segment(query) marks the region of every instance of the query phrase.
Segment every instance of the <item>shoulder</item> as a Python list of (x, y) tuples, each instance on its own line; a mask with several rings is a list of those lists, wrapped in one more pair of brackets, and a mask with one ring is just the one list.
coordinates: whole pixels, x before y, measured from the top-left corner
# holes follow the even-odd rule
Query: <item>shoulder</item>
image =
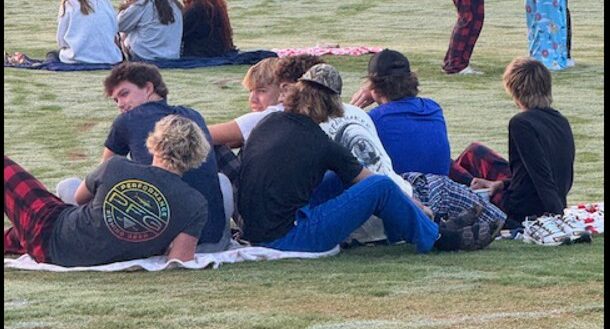
[(118, 155), (114, 155), (100, 165), (103, 172), (121, 172), (131, 167), (136, 164), (123, 156)]
[[(67, 13), (80, 12), (80, 5), (78, 1), (79, 0), (67, 0), (63, 5), (63, 9), (66, 14)], [(62, 13), (62, 9), (60, 5), (60, 9), (59, 13), (61, 14)], [(66, 17), (66, 15), (64, 14), (61, 18)]]
[(366, 118), (366, 119), (370, 119), (369, 118), (365, 111), (358, 107), (350, 104), (344, 103), (342, 105), (344, 111), (344, 115), (348, 115)]
[(514, 115), (509, 121), (509, 129), (510, 131), (527, 128), (530, 128), (533, 121), (535, 121), (536, 114), (535, 113), (531, 113), (531, 111), (523, 111), (525, 112), (520, 112)]
[(191, 118), (192, 119), (202, 119), (203, 115), (198, 111), (192, 108), (180, 105), (172, 106), (165, 104), (161, 104), (162, 106), (166, 106), (170, 108), (178, 109), (178, 112), (180, 112), (187, 117)]
[(440, 105), (437, 101), (430, 98), (422, 97), (414, 97), (415, 99), (419, 99), (421, 102), (426, 103), (430, 105), (431, 105), (435, 106), (440, 107)]
[(277, 117), (276, 114), (281, 113), (281, 111), (275, 108), (267, 108), (266, 110), (259, 112), (250, 112), (243, 115), (235, 119), (239, 123), (256, 123), (267, 117)]

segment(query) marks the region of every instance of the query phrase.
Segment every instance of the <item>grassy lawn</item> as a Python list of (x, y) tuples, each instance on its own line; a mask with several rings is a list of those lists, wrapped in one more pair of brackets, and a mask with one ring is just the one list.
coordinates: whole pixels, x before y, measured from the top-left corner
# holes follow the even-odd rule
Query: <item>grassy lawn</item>
[[(486, 250), (470, 253), (416, 255), (411, 245), (350, 249), (334, 257), (317, 260), (293, 260), (225, 265), (217, 270), (191, 271), (179, 270), (156, 273), (44, 273), (4, 270), (4, 328), (405, 328), (602, 328), (604, 320), (604, 238), (599, 236), (591, 244), (544, 248), (513, 241), (496, 241)], [(337, 43), (343, 46), (382, 46), (405, 52), (421, 80), (421, 96), (434, 98), (444, 109), (454, 156), (476, 139), (507, 155), (507, 122), (517, 109), (502, 89), (501, 76), (505, 66), (514, 56), (527, 55), (524, 3), (505, 0), (487, 1), (485, 24), (472, 59), (472, 66), (485, 72), (483, 76), (448, 76), (439, 72), (455, 17), (452, 1), (345, 0), (332, 1), (228, 0), (236, 45), (243, 50), (314, 46), (323, 43)], [(61, 178), (85, 175), (98, 163), (105, 136), (118, 111), (103, 95), (102, 80), (109, 72), (53, 72), (4, 69), (4, 151), (52, 189)], [(604, 66), (603, 1), (571, 1), (574, 68), (553, 74), (554, 106), (570, 119), (576, 140), (575, 182), (568, 203), (601, 201), (604, 197), (603, 171), (604, 141)], [(209, 68), (161, 71), (170, 89), (169, 102), (189, 106), (201, 112), (209, 123), (221, 122), (247, 112), (247, 95), (240, 83), (247, 66), (228, 66)], [(55, 47), (57, 0), (4, 1), (4, 50), (21, 51), (38, 59)], [(344, 81), (343, 97), (346, 102), (362, 81), (369, 57), (325, 57), (341, 71)]]

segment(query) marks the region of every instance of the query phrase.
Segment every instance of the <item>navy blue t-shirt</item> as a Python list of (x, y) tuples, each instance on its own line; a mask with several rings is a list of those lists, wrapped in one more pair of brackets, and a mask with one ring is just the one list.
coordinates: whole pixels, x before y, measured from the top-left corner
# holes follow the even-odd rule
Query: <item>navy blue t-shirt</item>
[[(192, 120), (202, 129), (207, 139), (211, 143), (211, 137), (203, 117), (199, 112), (182, 106), (170, 106), (164, 100), (145, 103), (129, 111), (118, 116), (113, 123), (104, 146), (116, 154), (125, 156), (129, 153), (133, 161), (143, 164), (152, 164), (152, 156), (146, 147), (146, 139), (158, 121), (166, 116), (174, 114), (182, 116)], [(206, 160), (200, 167), (186, 172), (182, 179), (195, 189), (202, 193), (208, 202), (209, 219), (203, 230), (199, 239), (199, 243), (216, 243), (221, 239), (225, 225), (225, 217), (221, 193), (217, 173), (217, 166), (215, 154), (211, 151)]]

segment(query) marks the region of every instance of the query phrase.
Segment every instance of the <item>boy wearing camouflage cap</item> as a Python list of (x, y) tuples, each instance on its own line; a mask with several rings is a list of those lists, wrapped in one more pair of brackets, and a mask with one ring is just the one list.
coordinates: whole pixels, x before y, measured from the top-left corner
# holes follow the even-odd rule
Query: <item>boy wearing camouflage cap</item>
[[(415, 244), (418, 252), (428, 252), (434, 247), (443, 250), (458, 250), (461, 238), (457, 232), (441, 229), (439, 238), (439, 226), (428, 218), (404, 193), (392, 180), (384, 176), (374, 175), (360, 164), (346, 148), (328, 138), (318, 125), (330, 118), (342, 115), (343, 110), (339, 94), (343, 85), (339, 74), (331, 65), (319, 64), (310, 69), (297, 83), (289, 87), (284, 100), (285, 111), (268, 114), (253, 130), (243, 149), (240, 177), (239, 209), (244, 221), (244, 238), (254, 244), (281, 250), (292, 251), (320, 252), (330, 250), (346, 238), (374, 214), (383, 219), (390, 242), (404, 241)], [(312, 191), (320, 184), (324, 175), (329, 170), (334, 171), (344, 184), (352, 186), (335, 198), (319, 204), (310, 203)]]

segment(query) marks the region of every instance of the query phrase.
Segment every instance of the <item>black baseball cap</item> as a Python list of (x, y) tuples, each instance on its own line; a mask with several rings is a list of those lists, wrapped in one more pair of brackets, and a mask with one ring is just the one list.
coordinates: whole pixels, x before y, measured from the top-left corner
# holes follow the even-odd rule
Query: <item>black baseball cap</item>
[(377, 77), (394, 76), (407, 75), (411, 72), (410, 68), (410, 64), (407, 58), (399, 52), (385, 48), (381, 52), (377, 53), (370, 59), (368, 67), (368, 75), (371, 77)]

